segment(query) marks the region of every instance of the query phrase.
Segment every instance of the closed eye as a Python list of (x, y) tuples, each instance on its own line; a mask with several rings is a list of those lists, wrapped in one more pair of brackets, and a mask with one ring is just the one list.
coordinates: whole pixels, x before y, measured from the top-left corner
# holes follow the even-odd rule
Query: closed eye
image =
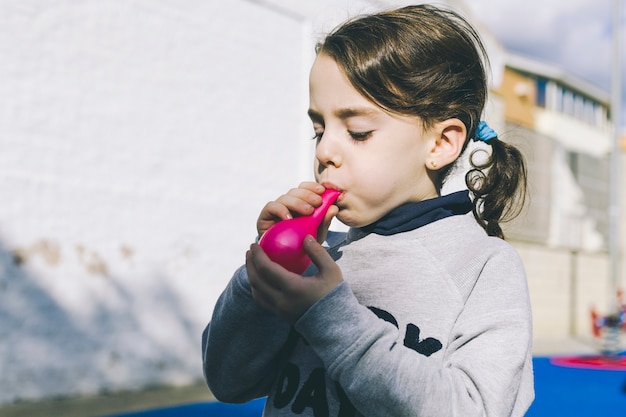
[(361, 142), (366, 140), (370, 138), (373, 132), (374, 131), (358, 132), (348, 131), (349, 134), (354, 141)]
[(316, 131), (311, 139), (317, 141), (315, 142), (319, 142), (321, 139), (323, 135), (324, 131)]

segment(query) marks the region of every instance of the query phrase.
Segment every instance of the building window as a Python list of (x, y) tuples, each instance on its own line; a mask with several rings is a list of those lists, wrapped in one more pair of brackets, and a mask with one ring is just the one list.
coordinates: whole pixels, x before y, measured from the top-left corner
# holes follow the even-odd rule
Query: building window
[(545, 108), (546, 106), (546, 94), (547, 80), (543, 78), (537, 78), (536, 82), (537, 90), (537, 95), (536, 104), (538, 107)]

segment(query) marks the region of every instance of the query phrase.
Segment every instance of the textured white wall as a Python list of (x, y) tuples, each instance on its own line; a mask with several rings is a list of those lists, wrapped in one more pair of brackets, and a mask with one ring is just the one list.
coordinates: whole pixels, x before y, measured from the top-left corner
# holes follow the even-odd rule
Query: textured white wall
[(254, 238), (256, 217), (262, 205), (309, 176), (312, 152), (309, 123), (306, 118), (308, 72), (315, 38), (349, 15), (381, 6), (408, 3), (387, 1), (322, 1), (80, 0), (0, 0), (0, 403), (191, 382), (201, 378), (200, 335), (218, 296)]
[(200, 378), (200, 331), (209, 317), (216, 297), (242, 259), (248, 243), (254, 239), (256, 214), (263, 203), (301, 181), (310, 143), (304, 135), (306, 70), (309, 64), (303, 45), (311, 43), (306, 23), (248, 1), (66, 1), (31, 2), (2, 0), (0, 8), (0, 401), (136, 388), (148, 385), (185, 383)]

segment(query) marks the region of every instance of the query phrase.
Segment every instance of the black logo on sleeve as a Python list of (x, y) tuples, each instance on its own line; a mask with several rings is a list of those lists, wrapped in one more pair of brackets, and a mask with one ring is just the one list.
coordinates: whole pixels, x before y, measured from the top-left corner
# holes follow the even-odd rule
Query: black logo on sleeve
[[(273, 402), (273, 406), (277, 409), (281, 409), (290, 405), (292, 413), (299, 415), (310, 409), (314, 417), (331, 417), (329, 409), (327, 380), (324, 368), (315, 368), (307, 375), (303, 374), (295, 363), (287, 362), (277, 378)], [(410, 322), (406, 327), (403, 345), (427, 357), (442, 349), (441, 341), (431, 337), (420, 339), (420, 328)], [(352, 417), (356, 416), (356, 410), (350, 401), (347, 395), (338, 383), (334, 383), (339, 404), (338, 417)], [(390, 312), (374, 307), (368, 307), (374, 314), (381, 319), (390, 323), (399, 328), (397, 320)], [(290, 337), (293, 344), (306, 341), (294, 332)]]
[[(443, 348), (440, 341), (434, 338), (430, 337), (420, 340), (420, 328), (410, 322), (407, 326), (403, 345), (427, 357)], [(399, 328), (399, 324), (392, 314), (384, 310), (370, 306), (369, 309), (381, 319), (392, 324), (397, 328)]]

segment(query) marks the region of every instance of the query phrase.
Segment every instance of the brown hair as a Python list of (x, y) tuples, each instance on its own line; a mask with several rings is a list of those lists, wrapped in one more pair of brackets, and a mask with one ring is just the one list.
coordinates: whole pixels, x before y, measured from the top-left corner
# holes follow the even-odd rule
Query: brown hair
[[(348, 21), (331, 32), (316, 48), (317, 53), (324, 53), (335, 60), (357, 91), (384, 110), (398, 114), (418, 116), (426, 129), (449, 118), (457, 118), (465, 124), (468, 134), (463, 149), (475, 134), (486, 100), (488, 91), (485, 69), (489, 61), (477, 31), (463, 18), (455, 12), (428, 5), (417, 5), (358, 17)], [(526, 170), (524, 160), (520, 152), (512, 146), (495, 138), (488, 142), (492, 145), (490, 156), (485, 163), (473, 166), (466, 176), (467, 185), (474, 195), (474, 215), (489, 235), (504, 237), (499, 223), (514, 218), (522, 207), (526, 190)], [(441, 169), (436, 186), (440, 188), (453, 165)]]

